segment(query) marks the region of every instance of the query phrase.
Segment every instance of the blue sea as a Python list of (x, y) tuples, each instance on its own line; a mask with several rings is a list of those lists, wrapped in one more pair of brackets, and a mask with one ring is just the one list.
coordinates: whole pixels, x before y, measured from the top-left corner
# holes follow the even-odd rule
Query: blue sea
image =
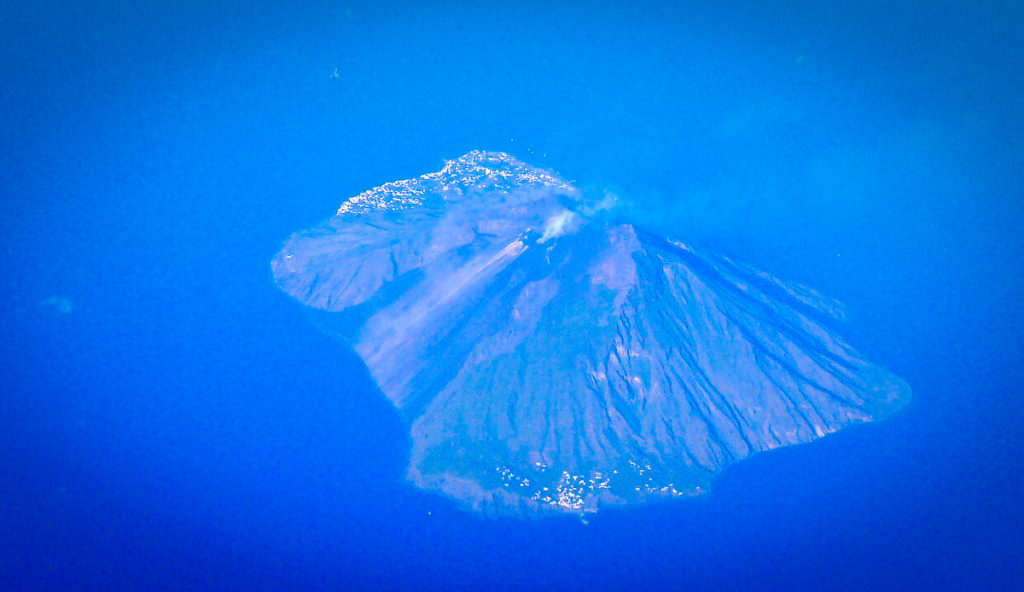
[[(832, 0), (653, 2), (199, 2), (7, 0), (0, 13), (0, 591), (229, 590), (1024, 590), (1024, 461), (1022, 457), (1024, 330), (1024, 4), (1012, 1)], [(410, 442), (404, 424), (346, 345), (323, 334), (272, 281), (269, 262), (289, 235), (329, 218), (344, 199), (383, 183), (427, 173), (473, 149), (504, 151), (592, 190), (615, 192), (643, 224), (833, 295), (848, 306), (847, 336), (858, 349), (911, 384), (915, 400), (890, 419), (841, 431), (814, 443), (762, 454), (726, 470), (707, 497), (601, 512), (589, 519), (487, 520), (403, 482)]]

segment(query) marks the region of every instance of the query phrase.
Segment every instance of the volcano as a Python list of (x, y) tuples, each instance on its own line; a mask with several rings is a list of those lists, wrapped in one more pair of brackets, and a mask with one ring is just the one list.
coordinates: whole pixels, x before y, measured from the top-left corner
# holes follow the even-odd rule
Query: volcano
[(408, 423), (412, 445), (407, 477), (415, 486), (444, 493), (476, 511), (501, 514), (586, 513), (604, 507), (701, 494), (724, 468), (761, 451), (809, 442), (848, 426), (883, 418), (903, 406), (911, 396), (909, 387), (893, 374), (869, 362), (837, 334), (845, 318), (841, 304), (809, 288), (777, 279), (743, 263), (650, 232), (610, 215), (607, 200), (594, 200), (552, 171), (532, 167), (504, 153), (476, 151), (449, 162), (440, 171), (382, 185), (351, 198), (325, 223), (292, 236), (272, 261), (273, 278), (283, 291), (316, 313), (317, 324), (357, 351), (379, 388)]

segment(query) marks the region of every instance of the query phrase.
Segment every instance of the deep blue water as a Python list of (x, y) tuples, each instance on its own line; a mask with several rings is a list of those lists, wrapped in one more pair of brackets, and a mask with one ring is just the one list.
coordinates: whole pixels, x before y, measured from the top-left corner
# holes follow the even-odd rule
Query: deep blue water
[[(0, 5), (0, 291), (0, 590), (435, 590), (470, 589), (789, 590), (1016, 590), (1023, 584), (1022, 426), (1024, 161), (1022, 93), (1024, 10), (1018, 2), (723, 2), (462, 6), (470, 3), (283, 3), (14, 2)], [(386, 181), (437, 170), (446, 159), (476, 149), (503, 150), (597, 190), (611, 189), (633, 203), (633, 216), (647, 224), (834, 295), (849, 304), (851, 340), (870, 358), (904, 377), (916, 392), (913, 404), (889, 420), (758, 457), (728, 470), (708, 499), (600, 513), (586, 526), (575, 520), (485, 521), (401, 483), (408, 446), (403, 426), (352, 353), (320, 333), (271, 281), (268, 262), (288, 235), (329, 217), (344, 198)]]

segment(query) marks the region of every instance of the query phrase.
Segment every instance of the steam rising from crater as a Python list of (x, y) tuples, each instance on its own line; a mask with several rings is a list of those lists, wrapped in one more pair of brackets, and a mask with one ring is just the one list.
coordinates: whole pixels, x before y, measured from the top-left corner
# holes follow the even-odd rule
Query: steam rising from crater
[(580, 221), (580, 217), (574, 212), (567, 210), (562, 210), (554, 215), (545, 222), (542, 236), (537, 242), (544, 243), (552, 239), (557, 238), (574, 232), (578, 229)]

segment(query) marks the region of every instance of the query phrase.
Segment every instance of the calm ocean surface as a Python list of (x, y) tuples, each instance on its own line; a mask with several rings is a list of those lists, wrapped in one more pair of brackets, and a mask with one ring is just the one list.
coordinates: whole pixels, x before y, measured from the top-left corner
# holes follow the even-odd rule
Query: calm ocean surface
[[(0, 590), (1017, 590), (1024, 586), (1021, 436), (1024, 336), (1024, 142), (1024, 7), (1016, 2), (829, 2), (557, 3), (395, 3), (51, 2), (12, 1), (0, 6), (0, 332)], [(708, 498), (600, 513), (586, 525), (575, 519), (486, 521), (402, 483), (409, 444), (404, 427), (354, 354), (319, 332), (270, 279), (269, 261), (289, 234), (329, 218), (345, 198), (382, 183), (426, 173), (472, 149), (500, 150), (629, 201), (632, 217), (667, 234), (720, 251), (839, 298), (849, 306), (848, 337), (869, 358), (902, 376), (914, 390), (914, 403), (887, 421), (849, 429), (812, 444), (764, 454), (727, 470)]]

